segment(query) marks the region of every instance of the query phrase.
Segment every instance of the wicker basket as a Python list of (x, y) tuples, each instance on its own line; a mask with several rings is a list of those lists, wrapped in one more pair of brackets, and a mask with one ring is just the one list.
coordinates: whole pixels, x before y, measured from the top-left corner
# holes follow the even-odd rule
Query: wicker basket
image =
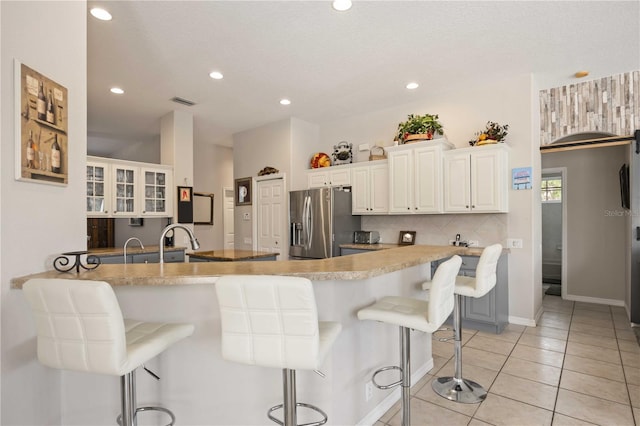
[(375, 145), (371, 148), (369, 157), (369, 161), (372, 161), (386, 159), (387, 157), (386, 153), (383, 147)]

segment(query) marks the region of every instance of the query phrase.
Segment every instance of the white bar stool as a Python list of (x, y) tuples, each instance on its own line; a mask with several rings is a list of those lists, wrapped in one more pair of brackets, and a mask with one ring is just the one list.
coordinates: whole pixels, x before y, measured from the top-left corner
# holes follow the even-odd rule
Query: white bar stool
[[(121, 376), (121, 414), (116, 421), (123, 426), (133, 426), (137, 424), (137, 412), (153, 410), (164, 412), (172, 419), (168, 426), (175, 424), (175, 415), (164, 407), (136, 407), (135, 370), (149, 360), (158, 355), (175, 343), (193, 334), (194, 328), (193, 324), (175, 324), (143, 322), (123, 318), (115, 293), (108, 283), (99, 281), (56, 279), (32, 279), (24, 284), (23, 290), (34, 316), (37, 334), (37, 352), (40, 363), (53, 368), (91, 373)], [(160, 378), (150, 372), (156, 378)]]
[[(282, 368), (284, 402), (269, 409), (267, 414), (272, 421), (285, 426), (297, 426), (297, 406), (314, 410), (322, 416), (322, 420), (305, 424), (304, 426), (318, 426), (327, 423), (327, 415), (317, 407), (296, 401), (296, 370), (313, 370), (322, 375), (318, 370), (328, 352), (341, 330), (341, 324), (334, 322), (318, 322), (315, 298), (311, 281), (305, 278), (280, 276), (230, 275), (219, 278), (216, 283), (216, 291), (221, 314), (222, 340), (222, 355), (224, 359), (244, 364), (278, 368)], [(282, 421), (273, 416), (273, 412), (282, 408), (284, 412)]]
[[(495, 287), (497, 263), (502, 251), (502, 246), (498, 243), (485, 248), (480, 257), (476, 271), (476, 277), (460, 276), (456, 278), (455, 290), (455, 303), (453, 320), (454, 332), (454, 355), (455, 369), (453, 377), (441, 377), (432, 381), (432, 388), (439, 395), (454, 402), (467, 403), (478, 403), (486, 399), (487, 391), (476, 382), (462, 378), (462, 350), (461, 337), (462, 319), (461, 304), (463, 296), (478, 298), (482, 297)], [(431, 283), (425, 283), (422, 288), (429, 289)]]
[[(373, 384), (380, 389), (389, 389), (400, 385), (402, 390), (402, 426), (410, 426), (410, 389), (411, 383), (410, 360), (410, 329), (431, 333), (437, 331), (452, 312), (454, 305), (454, 283), (462, 262), (460, 256), (455, 256), (439, 265), (433, 277), (429, 301), (403, 297), (383, 297), (375, 303), (358, 311), (357, 315), (360, 320), (374, 320), (400, 326), (400, 366), (383, 367), (374, 373), (372, 379)], [(391, 369), (398, 369), (401, 373), (401, 380), (388, 385), (379, 385), (375, 380), (376, 375)]]

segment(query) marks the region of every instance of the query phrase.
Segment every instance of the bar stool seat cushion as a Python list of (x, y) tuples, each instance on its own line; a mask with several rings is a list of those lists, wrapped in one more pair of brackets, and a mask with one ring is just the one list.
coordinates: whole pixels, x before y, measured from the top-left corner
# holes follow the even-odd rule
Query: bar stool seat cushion
[(453, 292), (455, 279), (460, 267), (461, 261), (460, 256), (453, 256), (450, 260), (441, 264), (434, 275), (432, 288), (429, 300), (392, 296), (383, 297), (373, 304), (358, 311), (357, 315), (360, 320), (375, 320), (428, 333), (432, 333), (438, 329), (453, 310), (454, 303)]
[(194, 330), (194, 324), (174, 323), (164, 323), (146, 322), (129, 319), (124, 319), (127, 347), (127, 361), (120, 371), (117, 375), (125, 374), (141, 365), (163, 352), (175, 343), (193, 334)]
[(427, 301), (401, 297), (388, 296), (380, 299), (375, 303), (358, 311), (358, 318), (361, 320), (374, 320), (405, 327), (429, 333), (434, 331), (440, 326), (429, 323), (428, 318), (429, 303)]
[(35, 318), (37, 334), (37, 353), (39, 361), (43, 364), (53, 368), (120, 376), (127, 374), (152, 358), (158, 355), (174, 343), (193, 334), (194, 328), (193, 324), (177, 324), (155, 323), (123, 319), (121, 311), (113, 289), (108, 283), (99, 281), (56, 279), (31, 279), (22, 288), (31, 306)]

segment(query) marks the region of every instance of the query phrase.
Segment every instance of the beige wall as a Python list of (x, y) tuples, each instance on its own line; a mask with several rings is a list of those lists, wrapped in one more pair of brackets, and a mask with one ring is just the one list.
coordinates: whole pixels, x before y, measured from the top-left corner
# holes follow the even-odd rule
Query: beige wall
[[(85, 166), (87, 125), (86, 32), (87, 13), (85, 2), (11, 2), (1, 1), (0, 111), (1, 165), (0, 183), (3, 203), (0, 210), (1, 224), (1, 275), (2, 325), (1, 359), (2, 425), (38, 425), (63, 423), (61, 411), (64, 403), (61, 372), (41, 366), (36, 359), (35, 331), (32, 318), (21, 291), (10, 289), (10, 278), (52, 268), (52, 260), (62, 252), (86, 249), (86, 221), (84, 201), (86, 174)], [(16, 119), (14, 109), (14, 58), (49, 77), (67, 88), (69, 99), (69, 182), (67, 186), (55, 186), (14, 180), (14, 147)]]
[(626, 147), (610, 147), (604, 148), (579, 150), (551, 153), (543, 155), (542, 162), (544, 168), (559, 167), (567, 167), (567, 174), (565, 183), (567, 210), (567, 280), (566, 284), (567, 296), (576, 299), (615, 303), (625, 300), (626, 261), (626, 216), (621, 207), (618, 170), (625, 161), (626, 155)]
[(212, 250), (224, 248), (223, 205), (224, 187), (233, 188), (233, 149), (199, 141), (194, 141), (194, 150), (196, 154), (194, 158), (194, 192), (214, 193), (214, 225), (194, 225), (194, 232), (201, 246), (200, 250)]

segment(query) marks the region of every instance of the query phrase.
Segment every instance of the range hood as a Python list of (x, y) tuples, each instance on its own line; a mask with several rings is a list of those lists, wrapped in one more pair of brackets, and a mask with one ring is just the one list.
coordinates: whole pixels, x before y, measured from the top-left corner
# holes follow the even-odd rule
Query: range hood
[(619, 136), (604, 132), (588, 132), (572, 134), (557, 140), (547, 145), (540, 146), (540, 150), (542, 154), (546, 153), (580, 149), (608, 147), (622, 145), (627, 145), (635, 141), (636, 143), (636, 151), (640, 153), (640, 130), (636, 130), (635, 135), (625, 136)]

